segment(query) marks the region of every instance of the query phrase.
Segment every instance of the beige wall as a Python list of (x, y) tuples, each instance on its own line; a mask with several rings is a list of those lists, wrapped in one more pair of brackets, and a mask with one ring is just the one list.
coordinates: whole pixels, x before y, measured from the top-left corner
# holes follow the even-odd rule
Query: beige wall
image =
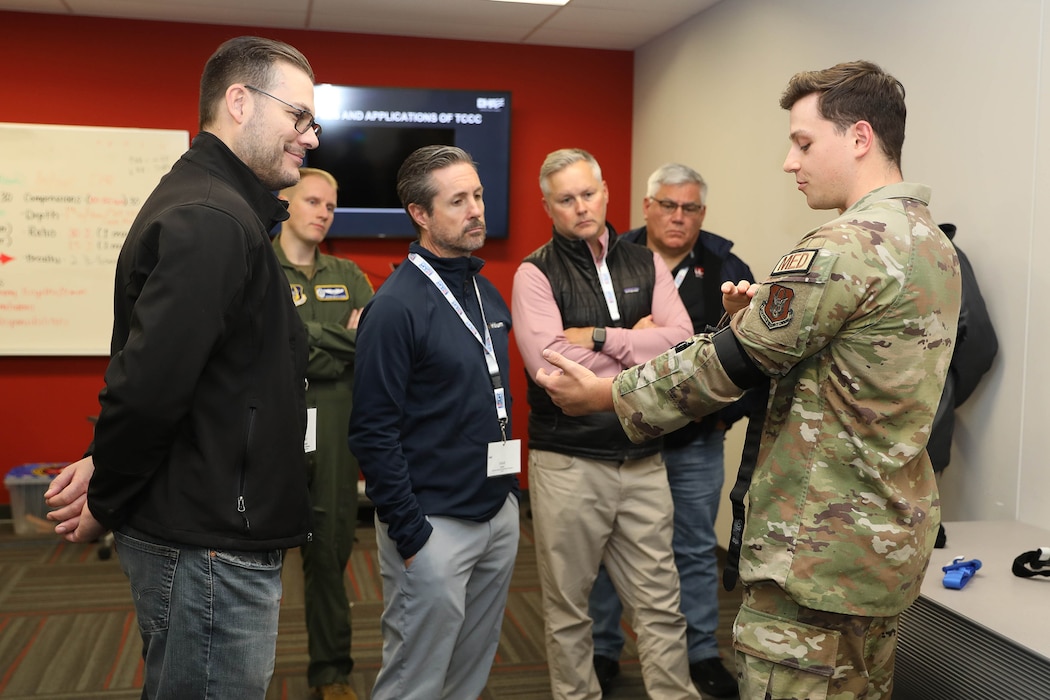
[[(958, 416), (952, 463), (941, 484), (945, 520), (1018, 520), (1050, 530), (1050, 464), (1050, 425), (1042, 419), (1050, 411), (1042, 398), (1050, 384), (1050, 365), (1039, 356), (1050, 338), (1050, 241), (1046, 235), (1050, 214), (1044, 194), (1050, 187), (1050, 85), (1050, 60), (1043, 49), (1050, 30), (1046, 0), (882, 0), (725, 0), (636, 51), (631, 225), (642, 224), (641, 202), (647, 176), (664, 161), (678, 160), (697, 168), (710, 183), (706, 228), (735, 240), (735, 251), (761, 276), (808, 229), (829, 218), (830, 213), (809, 211), (792, 178), (780, 169), (787, 149), (787, 114), (778, 108), (779, 96), (791, 74), (854, 59), (872, 60), (900, 79), (906, 88), (909, 119), (903, 159), (904, 178), (933, 187), (931, 208), (937, 220), (958, 225), (957, 241), (972, 260), (999, 336), (1001, 350), (990, 374)], [(727, 448), (726, 494), (733, 483), (744, 426), (731, 432)], [(727, 498), (720, 517), (720, 539), (725, 543), (730, 511)]]

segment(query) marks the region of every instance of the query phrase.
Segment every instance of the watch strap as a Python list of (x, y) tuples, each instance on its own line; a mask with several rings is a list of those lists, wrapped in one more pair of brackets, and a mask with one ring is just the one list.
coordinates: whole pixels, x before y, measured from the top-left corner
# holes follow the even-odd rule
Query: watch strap
[(592, 336), (593, 350), (597, 352), (601, 351), (604, 345), (606, 338), (606, 327), (594, 327), (592, 331)]

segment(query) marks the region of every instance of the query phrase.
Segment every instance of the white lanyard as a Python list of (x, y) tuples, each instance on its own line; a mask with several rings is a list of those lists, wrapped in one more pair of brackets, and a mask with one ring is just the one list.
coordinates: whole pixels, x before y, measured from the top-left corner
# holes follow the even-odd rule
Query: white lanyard
[(695, 258), (695, 254), (693, 250), (689, 250), (686, 258), (689, 262), (686, 266), (682, 267), (674, 276), (674, 282), (676, 289), (679, 289), (686, 276), (689, 269), (694, 266), (693, 259)]
[(480, 334), (444, 281), (427, 261), (416, 253), (409, 253), (409, 260), (428, 277), (459, 317), (461, 321), (482, 346), (491, 382), (493, 387), (495, 404), (504, 441), (506, 441), (505, 429), (508, 419), (505, 397), (505, 390), (502, 386), (499, 366), (494, 351), (476, 279), (473, 280), (475, 292), (479, 305), (484, 326), (484, 339)]
[(606, 261), (604, 256), (601, 261), (596, 263), (597, 270), (601, 287), (613, 322), (617, 322), (621, 319), (611, 277)]

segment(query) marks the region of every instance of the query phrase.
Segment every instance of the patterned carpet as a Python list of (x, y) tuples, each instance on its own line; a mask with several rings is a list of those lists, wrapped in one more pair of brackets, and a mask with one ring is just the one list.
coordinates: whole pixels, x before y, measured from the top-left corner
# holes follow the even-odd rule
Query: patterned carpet
[[(141, 646), (127, 583), (115, 558), (100, 559), (98, 545), (73, 546), (48, 536), (14, 536), (10, 523), (0, 523), (0, 699), (62, 700), (76, 698), (119, 700), (141, 697)], [(497, 656), (483, 700), (537, 700), (550, 697), (542, 634), (542, 614), (530, 520), (523, 516), (521, 542)], [(366, 699), (379, 668), (381, 653), (379, 619), (382, 609), (381, 586), (371, 523), (359, 526), (357, 542), (348, 571), (353, 611), (355, 669), (351, 681), (360, 698)], [(307, 660), (301, 568), (298, 550), (292, 550), (286, 559), (284, 596), (277, 644), (276, 671), (266, 700), (303, 700), (309, 695), (305, 675)], [(629, 629), (628, 643), (621, 661), (622, 671), (613, 696), (617, 700), (645, 699), (633, 636)], [(739, 600), (739, 593), (722, 593), (719, 639), (724, 658), (730, 658), (730, 633)]]

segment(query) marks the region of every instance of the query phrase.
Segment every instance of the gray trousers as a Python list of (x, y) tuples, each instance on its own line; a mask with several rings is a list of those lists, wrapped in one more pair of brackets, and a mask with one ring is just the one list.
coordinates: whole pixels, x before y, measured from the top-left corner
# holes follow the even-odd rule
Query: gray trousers
[(479, 523), (445, 517), (427, 516), (434, 531), (407, 569), (383, 523), (376, 519), (376, 534), (383, 584), (384, 610), (381, 621), (383, 641), (382, 665), (371, 695), (373, 700), (424, 700), (477, 698), (484, 690), (497, 646), (519, 540), (519, 510), (517, 498), (511, 493), (502, 509), (490, 521)]

